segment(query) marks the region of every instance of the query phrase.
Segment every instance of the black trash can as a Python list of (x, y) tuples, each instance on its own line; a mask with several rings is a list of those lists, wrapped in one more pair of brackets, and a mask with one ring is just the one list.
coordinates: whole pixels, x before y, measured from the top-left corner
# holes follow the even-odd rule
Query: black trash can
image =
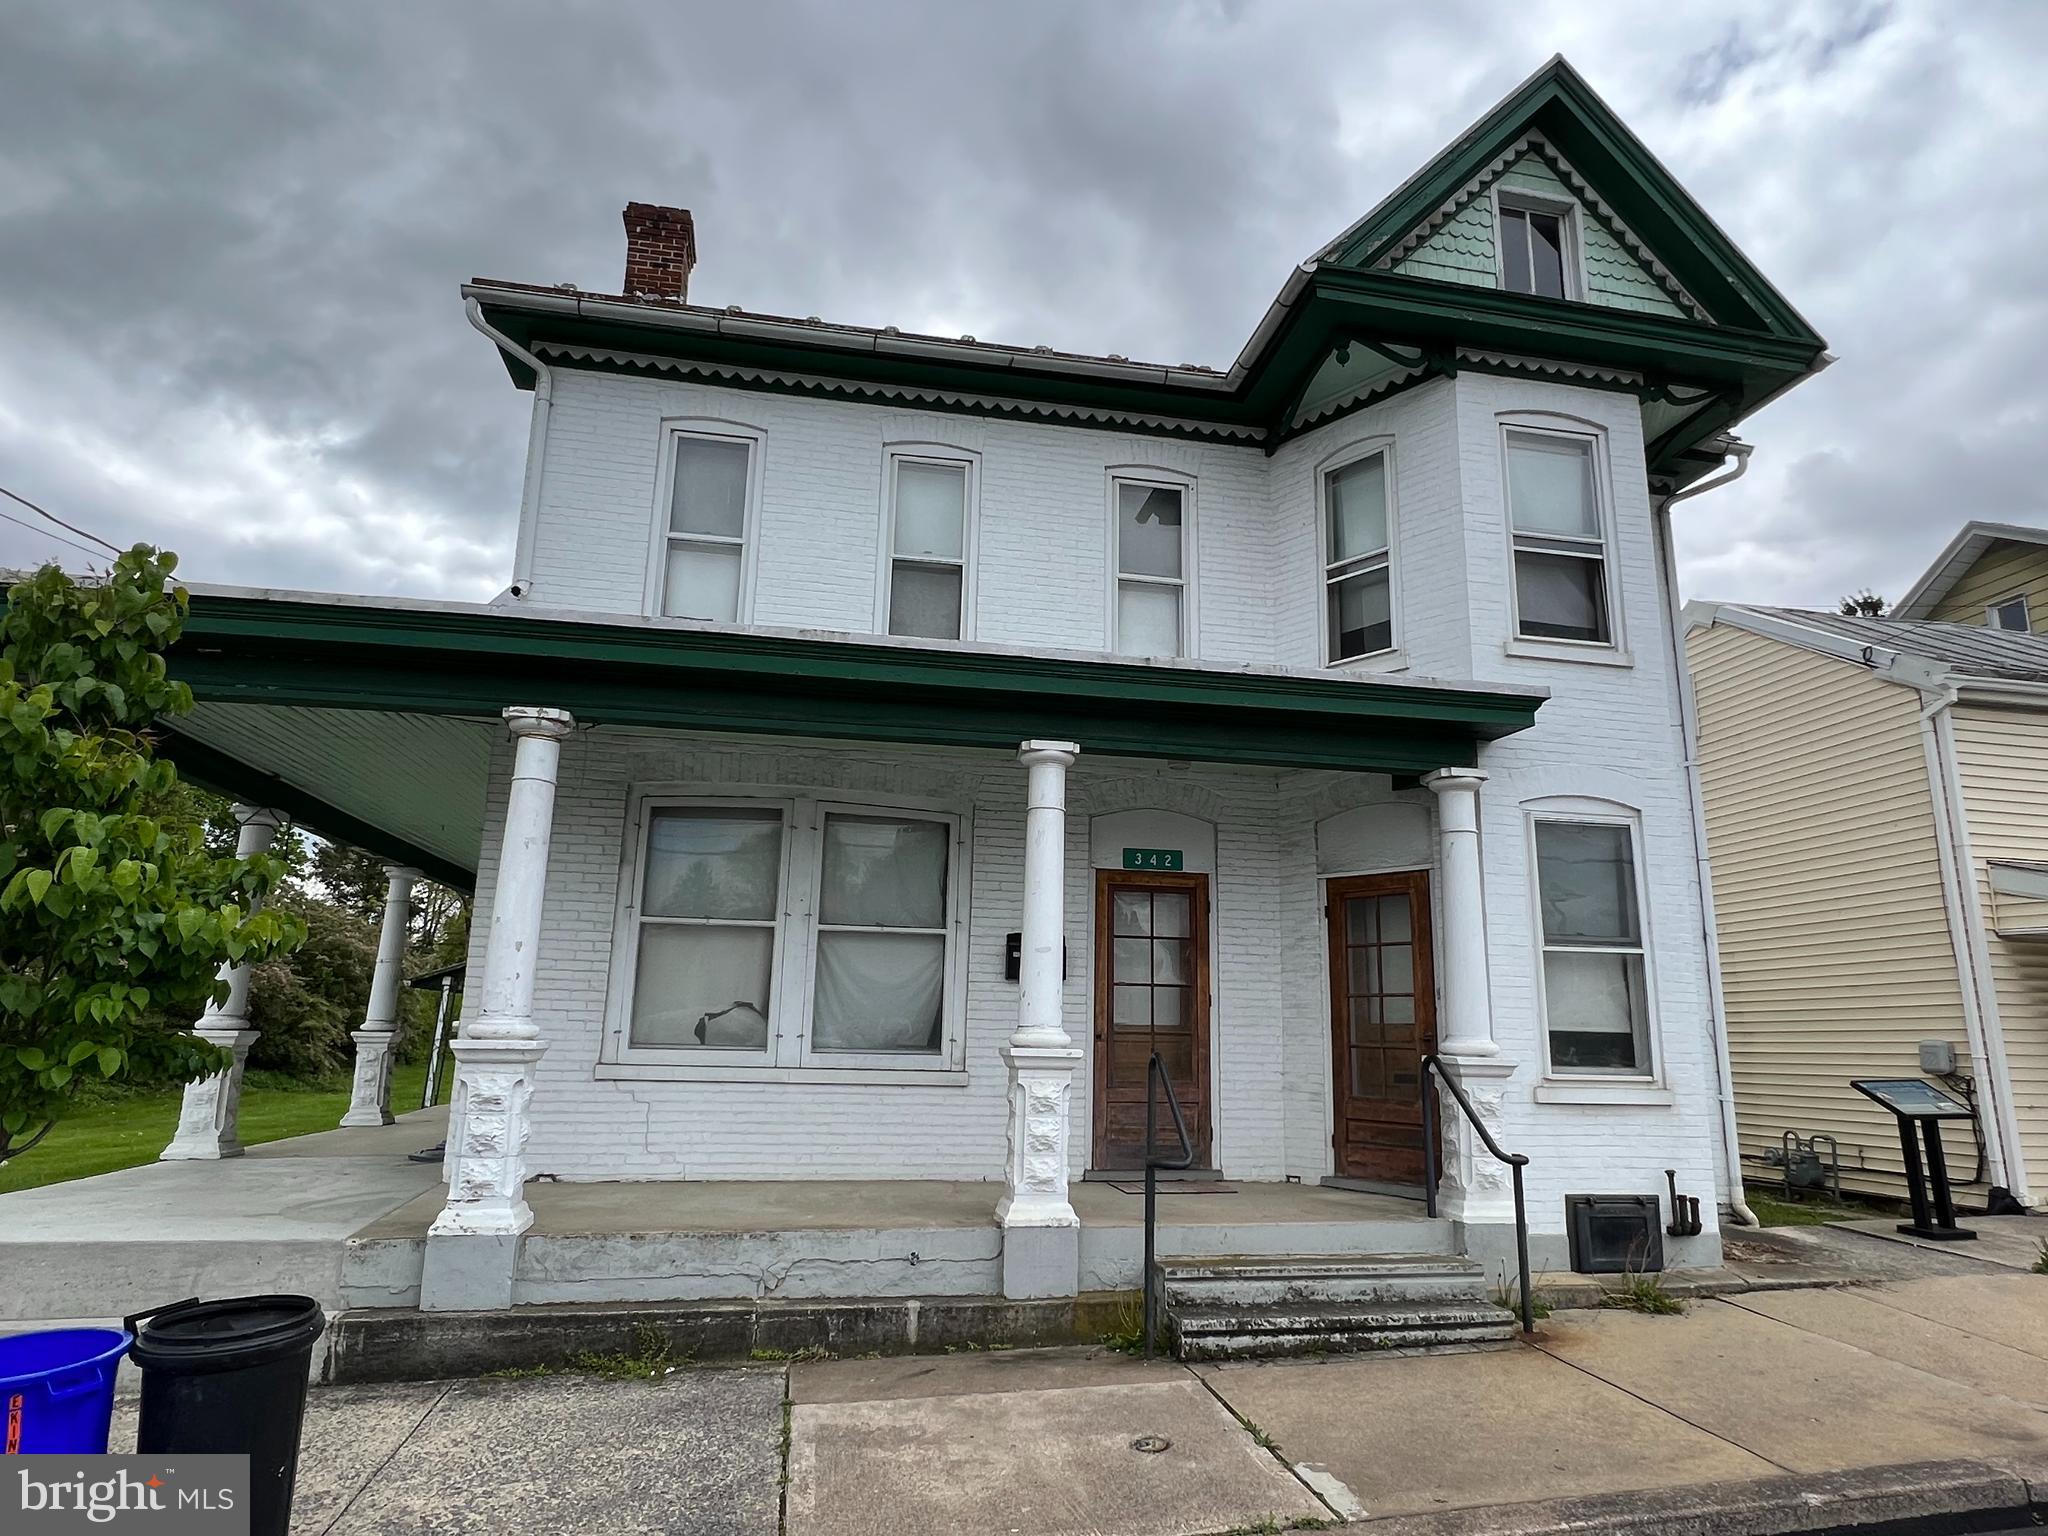
[(140, 1454), (191, 1453), (247, 1454), (250, 1458), (250, 1536), (287, 1536), (313, 1346), (325, 1327), (320, 1303), (302, 1295), (266, 1295), (211, 1301), (189, 1300), (126, 1319), (135, 1340), (130, 1352), (143, 1374), (137, 1449)]

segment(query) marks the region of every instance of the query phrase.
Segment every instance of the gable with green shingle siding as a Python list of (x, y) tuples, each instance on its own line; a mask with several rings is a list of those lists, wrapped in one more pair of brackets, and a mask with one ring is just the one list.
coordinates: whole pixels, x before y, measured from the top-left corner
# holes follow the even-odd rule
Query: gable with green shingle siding
[(1393, 265), (1397, 274), (1488, 287), (1499, 286), (1491, 203), (1482, 195), (1476, 197), (1406, 257)]
[(1541, 158), (1532, 153), (1520, 157), (1498, 178), (1501, 188), (1570, 201), (1576, 211), (1581, 241), (1585, 301), (1621, 309), (1686, 318), (1687, 312), (1654, 276), (1620, 242)]
[[(1684, 318), (1689, 315), (1655, 276), (1638, 261), (1537, 154), (1519, 156), (1495, 181), (1498, 186), (1552, 200), (1568, 201), (1577, 211), (1581, 236), (1585, 301), (1605, 307)], [(1484, 189), (1417, 248), (1392, 266), (1397, 274), (1479, 286), (1498, 287), (1492, 199)]]

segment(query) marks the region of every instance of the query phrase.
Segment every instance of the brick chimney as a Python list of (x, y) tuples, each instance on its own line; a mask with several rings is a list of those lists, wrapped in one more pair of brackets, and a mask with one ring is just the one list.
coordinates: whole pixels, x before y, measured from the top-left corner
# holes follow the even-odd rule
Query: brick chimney
[(626, 234), (626, 261), (622, 288), (624, 293), (685, 302), (688, 280), (697, 258), (692, 214), (686, 209), (632, 202), (622, 211)]

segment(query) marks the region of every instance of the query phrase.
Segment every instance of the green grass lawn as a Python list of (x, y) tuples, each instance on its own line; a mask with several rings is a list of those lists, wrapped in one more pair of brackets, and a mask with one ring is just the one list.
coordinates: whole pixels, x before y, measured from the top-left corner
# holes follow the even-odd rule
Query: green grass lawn
[[(141, 1093), (115, 1094), (78, 1101), (45, 1140), (29, 1152), (0, 1165), (0, 1193), (84, 1177), (154, 1161), (176, 1128), (182, 1090), (172, 1088)], [(242, 1142), (249, 1145), (335, 1128), (350, 1102), (349, 1082), (306, 1083), (269, 1073), (251, 1073), (245, 1081), (239, 1124)], [(425, 1063), (395, 1065), (391, 1098), (394, 1114), (420, 1107), (425, 1081)], [(453, 1073), (443, 1068), (440, 1102), (446, 1102)]]

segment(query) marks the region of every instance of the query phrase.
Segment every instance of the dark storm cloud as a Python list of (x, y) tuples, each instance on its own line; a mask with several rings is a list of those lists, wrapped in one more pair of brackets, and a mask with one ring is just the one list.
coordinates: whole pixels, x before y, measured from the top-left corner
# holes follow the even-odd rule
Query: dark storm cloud
[[(1749, 479), (1681, 511), (1688, 587), (1714, 595), (1818, 603), (1865, 582), (1896, 593), (1964, 516), (2048, 520), (2039, 491), (2042, 210), (2048, 205), (2033, 68), (2048, 43), (2048, 7), (1755, 5), (1659, 9), (1449, 4), (771, 3), (655, 6), (178, 4), (32, 0), (9, 7), (0, 55), (0, 480), (119, 540), (146, 537), (180, 548), (195, 580), (487, 597), (506, 576), (527, 405), (462, 318), (455, 285), (472, 274), (617, 286), (621, 205), (633, 197), (693, 207), (703, 253), (692, 295), (709, 302), (1162, 359), (1227, 363), (1287, 273), (1552, 52), (1564, 50), (1821, 330), (1844, 360), (1745, 428), (1762, 447)], [(0, 562), (66, 552), (0, 523)]]

